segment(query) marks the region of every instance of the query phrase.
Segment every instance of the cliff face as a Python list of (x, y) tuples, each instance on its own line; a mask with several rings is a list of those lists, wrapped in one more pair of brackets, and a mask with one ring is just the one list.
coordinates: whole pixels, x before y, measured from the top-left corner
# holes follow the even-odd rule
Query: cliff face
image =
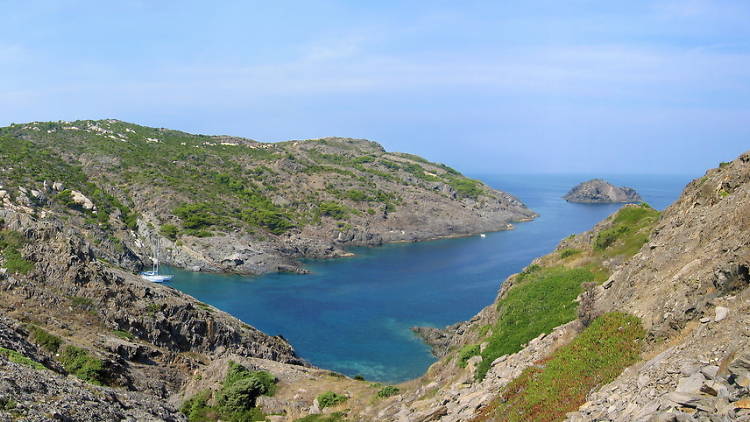
[(563, 197), (566, 201), (580, 203), (631, 203), (643, 201), (640, 195), (633, 189), (629, 187), (617, 187), (601, 179), (594, 179), (581, 183), (573, 188)]
[(16, 195), (19, 187), (39, 193), (26, 195), (30, 206), (40, 199), (80, 209), (79, 217), (98, 223), (104, 238), (113, 233), (134, 256), (120, 258), (140, 267), (158, 244), (162, 261), (190, 269), (258, 273), (273, 271), (303, 271), (295, 259), (303, 257), (334, 257), (346, 254), (343, 248), (349, 245), (377, 245), (387, 242), (415, 241), (508, 229), (511, 222), (529, 220), (536, 215), (510, 194), (492, 189), (447, 167), (409, 154), (386, 152), (379, 144), (361, 139), (333, 138), (265, 144), (240, 138), (195, 135), (110, 120), (28, 124), (0, 128), (0, 146), (10, 161), (24, 161), (24, 165), (39, 170), (33, 180), (14, 170), (5, 181), (8, 195)]

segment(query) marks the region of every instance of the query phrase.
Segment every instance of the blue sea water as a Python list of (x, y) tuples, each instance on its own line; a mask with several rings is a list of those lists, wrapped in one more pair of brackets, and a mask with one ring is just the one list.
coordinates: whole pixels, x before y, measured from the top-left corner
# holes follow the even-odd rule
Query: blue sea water
[[(315, 365), (350, 375), (362, 375), (369, 380), (393, 383), (419, 377), (434, 360), (427, 347), (408, 328), (417, 325), (442, 327), (469, 318), (493, 301), (501, 283), (507, 276), (520, 270), (534, 258), (550, 252), (563, 237), (586, 230), (618, 209), (621, 205), (589, 205), (568, 203), (561, 198), (572, 186), (591, 177), (584, 175), (474, 175), (491, 186), (512, 193), (541, 215), (532, 222), (516, 224), (515, 230), (487, 234), (486, 238), (474, 237), (407, 244), (388, 245), (376, 248), (353, 248), (354, 257), (331, 260), (308, 260), (305, 265), (313, 272), (309, 275), (273, 274), (257, 277), (195, 273), (171, 269), (176, 274), (172, 286), (229, 313), (269, 334), (280, 334), (290, 341), (300, 355)], [(678, 198), (685, 185), (695, 176), (619, 176), (613, 175), (605, 177), (614, 184), (634, 187), (654, 208), (662, 209)]]

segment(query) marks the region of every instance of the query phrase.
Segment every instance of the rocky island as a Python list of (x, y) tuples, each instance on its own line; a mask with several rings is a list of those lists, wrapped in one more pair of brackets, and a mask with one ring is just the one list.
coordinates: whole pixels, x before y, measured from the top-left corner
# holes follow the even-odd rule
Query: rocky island
[(640, 195), (633, 189), (629, 187), (617, 187), (602, 179), (592, 179), (581, 183), (570, 190), (563, 198), (568, 202), (583, 203), (598, 203), (602, 204), (617, 203), (633, 203), (642, 201)]

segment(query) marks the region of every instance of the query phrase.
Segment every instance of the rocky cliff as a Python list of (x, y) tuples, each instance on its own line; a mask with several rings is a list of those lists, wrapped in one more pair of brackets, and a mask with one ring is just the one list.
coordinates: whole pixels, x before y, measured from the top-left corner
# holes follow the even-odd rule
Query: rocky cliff
[(581, 183), (574, 187), (563, 197), (566, 201), (580, 203), (633, 203), (642, 201), (641, 197), (633, 188), (627, 187), (617, 187), (602, 179), (594, 179)]
[(157, 245), (163, 262), (194, 270), (258, 273), (273, 271), (303, 271), (296, 258), (309, 257), (323, 258), (346, 255), (345, 246), (422, 240), (509, 229), (512, 222), (529, 220), (536, 215), (510, 194), (491, 189), (478, 181), (466, 178), (452, 168), (408, 154), (386, 152), (380, 145), (366, 140), (341, 138), (265, 143), (234, 137), (194, 135), (171, 130), (150, 128), (113, 120), (96, 121), (40, 122), (0, 128), (0, 157), (5, 157), (5, 195), (21, 198), (20, 204), (32, 207), (41, 201), (66, 206), (71, 215), (99, 228), (103, 239), (113, 235), (130, 253), (117, 258), (135, 267), (147, 264)]

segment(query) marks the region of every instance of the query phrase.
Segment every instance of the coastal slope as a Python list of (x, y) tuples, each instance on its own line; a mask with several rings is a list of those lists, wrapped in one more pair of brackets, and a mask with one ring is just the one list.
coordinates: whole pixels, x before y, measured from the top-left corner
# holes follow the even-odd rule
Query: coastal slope
[(17, 167), (5, 183), (7, 193), (14, 196), (20, 187), (37, 194), (22, 193), (31, 206), (38, 199), (70, 205), (71, 218), (87, 219), (103, 238), (112, 238), (128, 252), (117, 258), (142, 268), (157, 247), (163, 262), (193, 270), (234, 272), (255, 274), (279, 271), (304, 271), (296, 259), (346, 256), (345, 246), (371, 246), (391, 242), (407, 242), (509, 229), (513, 222), (530, 220), (537, 215), (514, 197), (466, 177), (446, 165), (430, 162), (412, 154), (387, 152), (377, 143), (361, 139), (335, 138), (266, 143), (236, 137), (195, 135), (166, 129), (151, 128), (113, 120), (63, 122), (39, 122), (0, 128), (0, 148), (9, 162), (15, 160), (38, 172), (32, 177), (25, 177)]

